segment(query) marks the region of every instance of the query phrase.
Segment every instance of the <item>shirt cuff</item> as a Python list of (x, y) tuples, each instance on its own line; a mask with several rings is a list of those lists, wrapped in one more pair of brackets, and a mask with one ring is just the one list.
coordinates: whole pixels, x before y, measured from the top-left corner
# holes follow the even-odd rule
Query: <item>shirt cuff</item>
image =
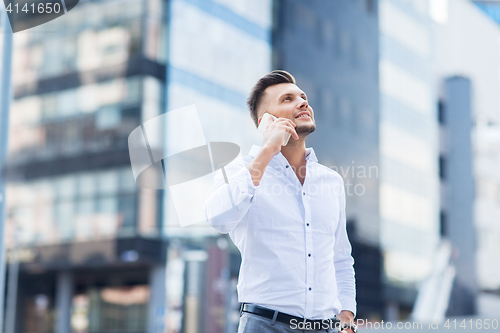
[(341, 311), (346, 310), (350, 311), (354, 314), (354, 318), (356, 318), (356, 302), (355, 300), (341, 299), (340, 301), (342, 306)]

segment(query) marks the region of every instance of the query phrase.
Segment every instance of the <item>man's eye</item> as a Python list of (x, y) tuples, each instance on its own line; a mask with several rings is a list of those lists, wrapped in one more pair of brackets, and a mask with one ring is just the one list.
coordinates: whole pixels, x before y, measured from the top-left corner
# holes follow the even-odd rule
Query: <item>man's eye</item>
[(291, 99), (290, 97), (286, 97), (285, 96), (284, 101), (288, 99), (288, 100), (292, 100)]

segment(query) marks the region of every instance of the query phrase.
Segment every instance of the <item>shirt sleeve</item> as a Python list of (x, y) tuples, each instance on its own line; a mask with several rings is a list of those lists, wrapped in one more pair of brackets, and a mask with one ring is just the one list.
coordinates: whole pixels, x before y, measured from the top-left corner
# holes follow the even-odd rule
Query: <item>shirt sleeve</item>
[(218, 170), (214, 181), (215, 184), (208, 199), (205, 201), (205, 214), (207, 222), (215, 229), (224, 234), (229, 232), (236, 227), (246, 214), (253, 201), (256, 187), (253, 183), (250, 172), (242, 158), (224, 167), (228, 182), (227, 184), (222, 170)]
[(339, 221), (335, 235), (334, 256), (334, 264), (336, 275), (338, 298), (341, 304), (342, 308), (341, 310), (350, 310), (356, 317), (356, 292), (355, 281), (354, 260), (351, 254), (351, 245), (347, 236), (346, 223), (346, 216), (345, 212), (346, 202), (344, 184), (343, 180), (341, 180), (340, 187), (341, 185), (339, 201)]

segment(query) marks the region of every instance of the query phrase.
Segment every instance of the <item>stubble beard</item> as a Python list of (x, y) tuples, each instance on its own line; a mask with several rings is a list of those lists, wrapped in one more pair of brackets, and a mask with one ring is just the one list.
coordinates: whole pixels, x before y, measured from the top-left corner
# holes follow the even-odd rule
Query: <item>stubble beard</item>
[(305, 134), (306, 136), (309, 134), (314, 132), (316, 128), (316, 126), (313, 122), (312, 124), (309, 124), (299, 125), (295, 127), (296, 132), (299, 136)]

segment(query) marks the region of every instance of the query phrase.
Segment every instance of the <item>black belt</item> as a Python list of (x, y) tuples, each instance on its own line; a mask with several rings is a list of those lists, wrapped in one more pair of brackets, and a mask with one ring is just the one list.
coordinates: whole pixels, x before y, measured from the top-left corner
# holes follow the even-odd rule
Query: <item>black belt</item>
[[(253, 304), (243, 303), (241, 307), (241, 311), (250, 313), (264, 317), (273, 320), (275, 316), (275, 311), (277, 314), (275, 320), (278, 322), (284, 323), (291, 326), (294, 325), (298, 325), (306, 327), (310, 327), (314, 329), (334, 328), (339, 326), (340, 320), (336, 318), (327, 319), (321, 320), (317, 320), (307, 319), (295, 316), (269, 309), (258, 306)], [(329, 327), (325, 327), (326, 324)]]

